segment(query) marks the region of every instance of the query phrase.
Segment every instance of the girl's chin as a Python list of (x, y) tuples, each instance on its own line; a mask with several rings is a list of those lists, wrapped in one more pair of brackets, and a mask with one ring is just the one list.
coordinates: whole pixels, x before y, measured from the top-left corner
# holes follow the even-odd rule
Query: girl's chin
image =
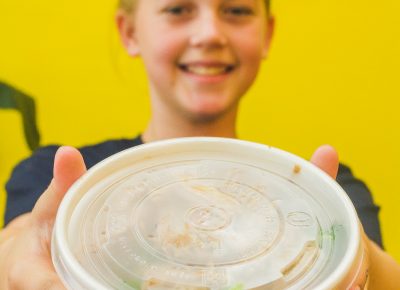
[(229, 102), (226, 98), (220, 97), (216, 97), (208, 99), (206, 98), (198, 100), (195, 99), (187, 100), (186, 104), (184, 104), (187, 109), (193, 112), (204, 113), (212, 113), (226, 110), (229, 106)]
[(192, 108), (188, 108), (185, 110), (186, 114), (191, 120), (196, 121), (208, 122), (217, 120), (221, 118), (227, 114), (230, 110), (226, 107), (220, 106), (222, 107), (218, 107), (214, 106), (212, 107)]

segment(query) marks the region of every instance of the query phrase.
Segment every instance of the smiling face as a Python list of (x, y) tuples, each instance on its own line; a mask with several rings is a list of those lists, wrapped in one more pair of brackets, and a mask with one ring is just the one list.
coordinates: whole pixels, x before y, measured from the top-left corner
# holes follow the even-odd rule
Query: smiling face
[(267, 54), (272, 27), (272, 21), (268, 18), (264, 0), (138, 0), (134, 12), (127, 14), (122, 12), (117, 18), (119, 28), (126, 50), (133, 56), (139, 54), (144, 61), (150, 84), (153, 114), (171, 114), (194, 121), (207, 121), (216, 119), (229, 113), (236, 113), (239, 100), (252, 84), (257, 74), (262, 57)]

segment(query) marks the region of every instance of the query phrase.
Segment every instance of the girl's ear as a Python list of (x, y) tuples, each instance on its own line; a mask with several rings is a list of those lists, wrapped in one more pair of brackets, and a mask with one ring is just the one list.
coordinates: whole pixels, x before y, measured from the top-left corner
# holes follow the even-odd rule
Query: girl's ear
[(118, 10), (115, 19), (118, 31), (123, 45), (130, 56), (135, 57), (140, 54), (139, 47), (136, 38), (135, 32), (135, 28), (132, 14), (126, 12), (122, 10)]
[(262, 56), (263, 58), (267, 58), (270, 50), (271, 43), (273, 36), (275, 24), (275, 20), (273, 16), (270, 16), (268, 20), (267, 21), (266, 33), (265, 38), (265, 45), (264, 47)]

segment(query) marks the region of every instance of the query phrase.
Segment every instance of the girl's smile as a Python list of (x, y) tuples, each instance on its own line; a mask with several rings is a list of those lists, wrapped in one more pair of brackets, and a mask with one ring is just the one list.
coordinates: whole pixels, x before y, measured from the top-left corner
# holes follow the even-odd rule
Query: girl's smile
[(193, 79), (193, 81), (201, 83), (205, 85), (207, 84), (218, 83), (222, 82), (227, 79), (234, 71), (236, 67), (236, 64), (227, 63), (216, 60), (205, 60), (201, 61), (193, 61), (178, 65), (179, 68), (184, 74)]
[(221, 62), (219, 61), (214, 61), (210, 60), (210, 61), (205, 60), (203, 61), (197, 61), (189, 62), (184, 64), (180, 64), (178, 65), (181, 70), (195, 75), (204, 76), (211, 76), (224, 75), (229, 73), (233, 71), (236, 65)]

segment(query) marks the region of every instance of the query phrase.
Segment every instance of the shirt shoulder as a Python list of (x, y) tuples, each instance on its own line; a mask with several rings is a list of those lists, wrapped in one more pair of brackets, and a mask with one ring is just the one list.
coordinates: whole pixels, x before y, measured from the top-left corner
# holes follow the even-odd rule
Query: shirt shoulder
[(140, 136), (133, 139), (124, 139), (110, 140), (102, 142), (97, 144), (85, 146), (80, 148), (78, 148), (82, 155), (85, 161), (87, 168), (89, 168), (93, 166), (104, 159), (112, 155), (132, 147), (137, 146), (143, 144)]
[(54, 156), (60, 145), (52, 145), (37, 149), (30, 157), (20, 162), (12, 171), (10, 178), (6, 184), (7, 199), (5, 217), (5, 225), (14, 218), (32, 209), (38, 198), (48, 186), (53, 176), (53, 170)]
[(368, 237), (374, 241), (383, 248), (382, 238), (379, 220), (379, 215), (380, 207), (374, 202), (372, 193), (366, 184), (361, 180), (355, 176), (350, 168), (344, 164), (340, 164), (337, 177), (337, 181), (348, 195), (352, 202), (357, 212), (359, 218)]

